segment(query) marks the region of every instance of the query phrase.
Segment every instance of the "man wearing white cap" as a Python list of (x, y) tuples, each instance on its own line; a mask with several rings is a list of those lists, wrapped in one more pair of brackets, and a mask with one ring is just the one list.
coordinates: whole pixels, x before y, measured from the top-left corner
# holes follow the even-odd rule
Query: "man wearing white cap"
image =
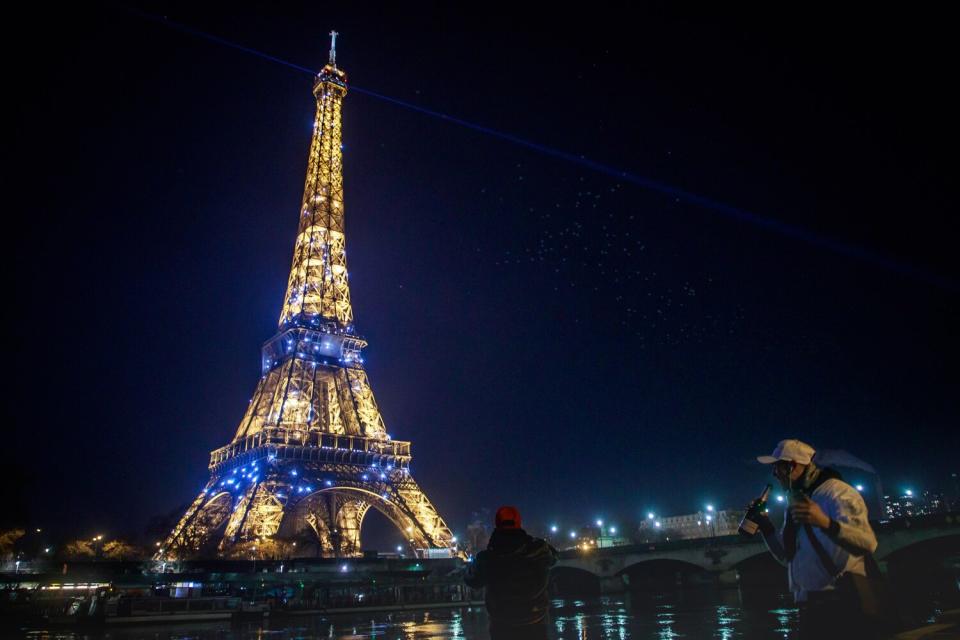
[(866, 506), (858, 491), (841, 479), (840, 474), (831, 469), (817, 466), (814, 461), (815, 449), (800, 440), (789, 439), (779, 442), (771, 455), (757, 457), (759, 462), (771, 465), (773, 474), (791, 498), (782, 529), (778, 532), (768, 518), (762, 518), (761, 530), (769, 550), (780, 563), (788, 566), (789, 584), (800, 610), (800, 640), (808, 638), (869, 638), (873, 632), (859, 600), (854, 583), (876, 568), (872, 555), (878, 544), (868, 519)]

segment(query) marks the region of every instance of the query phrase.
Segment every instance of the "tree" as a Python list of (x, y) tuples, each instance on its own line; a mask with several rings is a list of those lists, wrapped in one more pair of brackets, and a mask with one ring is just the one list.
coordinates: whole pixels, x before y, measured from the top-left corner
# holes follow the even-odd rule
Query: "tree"
[(63, 550), (63, 556), (67, 559), (75, 560), (95, 558), (96, 554), (92, 541), (88, 540), (76, 540), (67, 544)]
[(17, 541), (25, 535), (25, 529), (14, 528), (6, 530), (0, 531), (0, 560), (7, 561), (13, 557)]
[(107, 559), (121, 561), (125, 559), (137, 559), (144, 556), (140, 549), (126, 542), (119, 540), (113, 540), (104, 544), (103, 549), (103, 556)]

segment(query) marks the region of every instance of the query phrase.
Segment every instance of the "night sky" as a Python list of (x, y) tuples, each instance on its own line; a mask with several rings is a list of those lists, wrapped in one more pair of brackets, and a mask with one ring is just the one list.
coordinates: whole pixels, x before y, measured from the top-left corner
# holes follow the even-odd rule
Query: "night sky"
[[(343, 106), (348, 264), (357, 330), (369, 340), (366, 367), (391, 436), (413, 442), (413, 473), (457, 534), (479, 508), (515, 503), (531, 524), (637, 520), (647, 509), (667, 514), (746, 503), (769, 477), (754, 459), (786, 436), (849, 451), (876, 466), (889, 490), (936, 488), (958, 469), (960, 274), (955, 235), (957, 119), (952, 22), (936, 15), (816, 13), (679, 14), (664, 8), (528, 15), (490, 8), (465, 16), (440, 7), (351, 10), (312, 3), (309, 8), (108, 8), (10, 16), (19, 43), (8, 50), (13, 170), (7, 173), (7, 243), (13, 247), (12, 366), (6, 448), (22, 520), (76, 535), (139, 532), (151, 516), (169, 514), (191, 500), (206, 481), (208, 454), (231, 439), (259, 375), (259, 345), (274, 334), (291, 259), (315, 106), (309, 74), (180, 29), (162, 18), (314, 70), (326, 63), (329, 30), (338, 29), (338, 62), (352, 85)], [(475, 128), (404, 106), (400, 102), (471, 123)]]

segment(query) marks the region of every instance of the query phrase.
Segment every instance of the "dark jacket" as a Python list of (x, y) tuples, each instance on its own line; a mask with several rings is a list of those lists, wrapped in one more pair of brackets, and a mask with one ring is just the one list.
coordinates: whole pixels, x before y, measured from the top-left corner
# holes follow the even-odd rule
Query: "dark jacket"
[(557, 551), (543, 540), (531, 537), (523, 529), (498, 529), (491, 536), (487, 550), (480, 552), (468, 570), (465, 581), (468, 586), (476, 588), (486, 587), (486, 604), (492, 629), (543, 624), (549, 604), (548, 593), (548, 571), (557, 561)]

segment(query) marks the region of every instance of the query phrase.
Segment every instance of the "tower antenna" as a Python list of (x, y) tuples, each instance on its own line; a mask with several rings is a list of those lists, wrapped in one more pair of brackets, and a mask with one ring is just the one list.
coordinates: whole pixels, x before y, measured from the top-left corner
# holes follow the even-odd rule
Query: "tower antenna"
[(338, 32), (332, 30), (329, 34), (331, 37), (331, 46), (329, 56), (329, 64), (336, 68), (336, 40)]

